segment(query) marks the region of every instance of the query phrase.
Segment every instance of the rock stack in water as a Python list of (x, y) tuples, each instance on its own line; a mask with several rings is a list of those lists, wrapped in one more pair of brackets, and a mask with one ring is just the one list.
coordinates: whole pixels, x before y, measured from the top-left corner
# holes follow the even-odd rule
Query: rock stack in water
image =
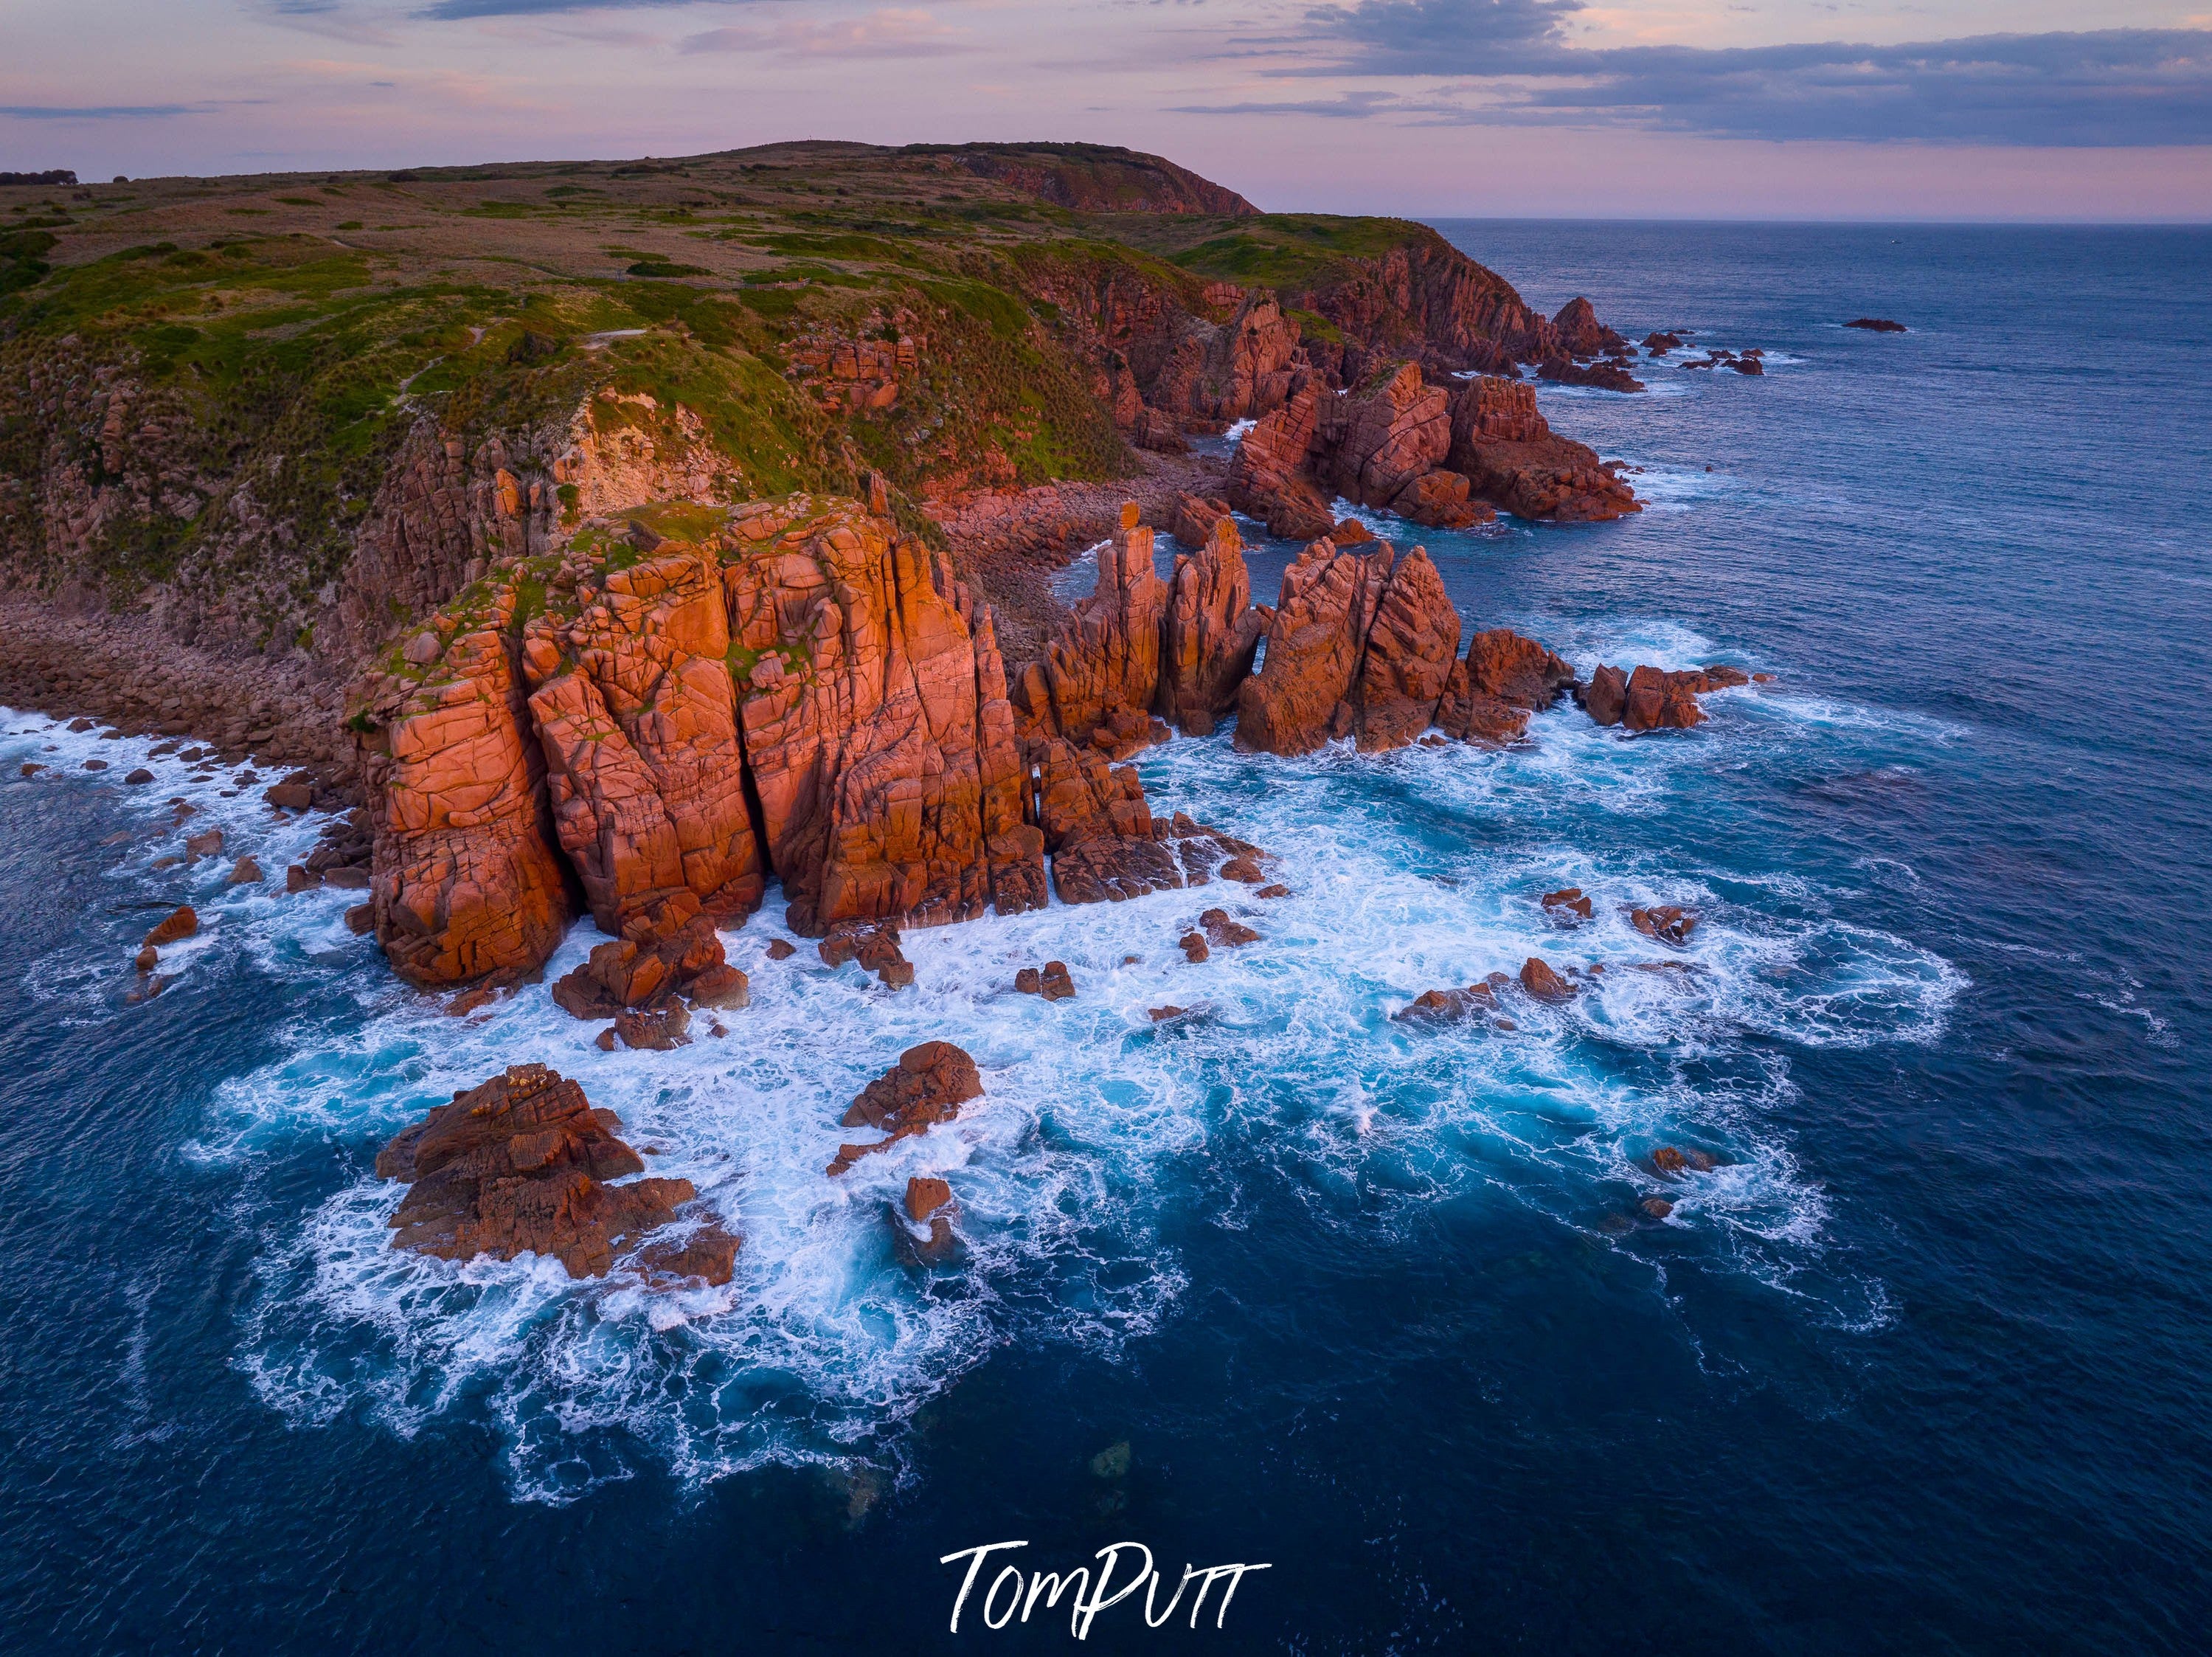
[[(1416, 363), (1389, 364), (1363, 384), (1337, 397), (1316, 382), (1305, 385), (1246, 435), (1232, 463), (1225, 491), (1229, 502), (1285, 538), (1315, 539), (1332, 533), (1335, 495), (1435, 527), (1457, 528), (1488, 520), (1501, 508), (1524, 518), (1574, 521), (1610, 519), (1642, 509), (1632, 491), (1587, 447), (1553, 433), (1536, 406), (1534, 388), (1516, 379), (1480, 375), (1452, 390), (1428, 385)], [(1625, 370), (1604, 365), (1583, 370), (1562, 356), (1554, 375), (1634, 389)]]
[(1601, 665), (1595, 668), (1588, 685), (1576, 687), (1577, 698), (1599, 726), (1620, 725), (1635, 734), (1662, 728), (1691, 728), (1707, 717), (1696, 698), (1712, 691), (1746, 685), (1751, 679), (1743, 670), (1717, 664), (1700, 668), (1671, 671), (1640, 664), (1631, 673), (1618, 667)]
[[(621, 1124), (612, 1112), (592, 1109), (580, 1086), (543, 1065), (525, 1063), (461, 1094), (391, 1141), (375, 1161), (379, 1177), (410, 1183), (392, 1219), (393, 1246), (457, 1261), (483, 1254), (507, 1260), (530, 1252), (561, 1260), (572, 1277), (605, 1276), (621, 1249), (676, 1219), (678, 1208), (697, 1196), (686, 1179), (650, 1179), (612, 1184), (644, 1169), (639, 1154), (615, 1135)], [(641, 1270), (726, 1283), (739, 1241), (710, 1221), (668, 1250), (639, 1252)]]
[(1372, 542), (1345, 550), (1326, 537), (1310, 546), (1286, 571), (1260, 670), (1242, 686), (1237, 744), (1242, 748), (1285, 754), (1309, 752), (1331, 740), (1353, 735), (1363, 752), (1405, 746), (1434, 725), (1455, 739), (1503, 743), (1523, 734), (1528, 714), (1549, 705), (1575, 681), (1571, 667), (1540, 644), (1502, 629), (1476, 633), (1463, 660), (1457, 655), (1462, 624), (1432, 564), (1420, 547), (1398, 557), (1388, 543)]
[(869, 1083), (854, 1100), (840, 1121), (844, 1127), (866, 1125), (885, 1132), (885, 1139), (865, 1144), (842, 1144), (826, 1173), (834, 1177), (846, 1173), (860, 1159), (956, 1117), (961, 1106), (983, 1095), (980, 1075), (972, 1058), (955, 1044), (933, 1040), (907, 1050), (884, 1075)]

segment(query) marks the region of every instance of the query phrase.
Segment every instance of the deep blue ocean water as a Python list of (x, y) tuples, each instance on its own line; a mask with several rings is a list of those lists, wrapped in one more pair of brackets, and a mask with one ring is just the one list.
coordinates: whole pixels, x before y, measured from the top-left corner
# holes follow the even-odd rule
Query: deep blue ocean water
[[(339, 918), (350, 896), (226, 893), (223, 860), (166, 868), (173, 793), (273, 869), (313, 838), (162, 760), (161, 786), (129, 790), (74, 767), (145, 752), (21, 715), (0, 720), (0, 1644), (27, 1652), (755, 1652), (1059, 1647), (1066, 1611), (950, 1637), (957, 1549), (1022, 1538), (1017, 1562), (1066, 1570), (1123, 1538), (1182, 1565), (1256, 1562), (1218, 1630), (1103, 1612), (1093, 1645), (1304, 1653), (2197, 1651), (2212, 1610), (2212, 565), (2200, 496), (2212, 453), (2212, 232), (1449, 223), (1445, 231), (1548, 311), (1584, 292), (1610, 322), (1768, 351), (1765, 378), (1652, 367), (1649, 396), (1546, 390), (1554, 423), (1634, 466), (1651, 509), (1613, 526), (1421, 533), (1469, 624), (1530, 631), (1577, 663), (1732, 660), (1776, 681), (1709, 698), (1709, 725), (1630, 742), (1562, 706), (1518, 749), (1261, 760), (1182, 740), (1145, 758), (1148, 790), (1276, 851), (1295, 897), (1257, 908), (1263, 944), (1189, 968), (1172, 940), (1219, 889), (909, 935), (919, 986), (892, 998), (850, 970), (765, 961), (776, 904), (728, 941), (756, 993), (727, 1042), (607, 1057), (538, 993), (464, 1022), (401, 990)], [(659, 1301), (527, 1263), (459, 1268), (386, 1252), (374, 1148), (450, 1091), (526, 1057), (574, 1073), (748, 1238), (731, 1288)], [(915, 1039), (957, 1039), (984, 1065), (987, 1101), (833, 1188), (821, 1175), (845, 1101)], [(1522, 1009), (1511, 1035), (1407, 1030), (1391, 1010), (1527, 956), (1616, 969), (1567, 1010)], [(951, 1179), (977, 1246), (966, 1272), (917, 1280), (891, 1258), (883, 1202), (915, 1172)], [(155, 916), (189, 896), (210, 923), (159, 1000), (125, 1006), (130, 951)], [(1620, 908), (1658, 899), (1698, 909), (1692, 972), (1656, 972)], [(1082, 994), (1055, 1006), (1011, 992), (1013, 969), (1064, 957)], [(1555, 931), (1534, 897), (1573, 882), (1599, 899), (1590, 927)], [(1664, 1180), (1648, 1160), (1661, 1144), (1711, 1152), (1714, 1171)], [(1259, 546), (1255, 585), (1269, 597), (1288, 550)], [(1903, 337), (1841, 329), (1869, 312), (1909, 323)]]

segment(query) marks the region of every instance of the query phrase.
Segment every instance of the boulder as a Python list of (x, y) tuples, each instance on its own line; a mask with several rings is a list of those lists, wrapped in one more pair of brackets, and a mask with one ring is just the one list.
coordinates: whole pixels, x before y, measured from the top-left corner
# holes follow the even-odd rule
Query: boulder
[(1068, 969), (1063, 961), (1053, 960), (1046, 963), (1040, 976), (1039, 992), (1045, 1001), (1074, 998), (1076, 989)]
[(1631, 732), (1641, 733), (1660, 728), (1691, 728), (1706, 718), (1696, 698), (1698, 691), (1705, 686), (1702, 674), (1690, 671), (1668, 671), (1640, 664), (1628, 679), (1621, 714), (1621, 723)]
[(158, 947), (194, 936), (199, 931), (196, 911), (190, 905), (180, 905), (158, 923), (142, 940), (144, 946)]
[(941, 1179), (916, 1177), (908, 1179), (902, 1202), (890, 1215), (894, 1247), (908, 1265), (945, 1264), (959, 1258), (961, 1251), (952, 1226), (960, 1211), (948, 1183)]
[(1908, 331), (1905, 326), (1893, 320), (1869, 317), (1859, 317), (1845, 323), (1846, 327), (1865, 331), (1890, 333), (1902, 333)]
[(1226, 499), (1186, 494), (1179, 497), (1169, 526), (1170, 533), (1185, 546), (1194, 551), (1204, 547), (1212, 537), (1216, 525), (1231, 515), (1231, 509)]
[(142, 947), (134, 959), (134, 969), (143, 974), (153, 972), (159, 965), (159, 954), (157, 947), (149, 943)]
[(1602, 728), (1620, 724), (1626, 704), (1628, 674), (1618, 667), (1601, 665), (1594, 670), (1590, 681), (1579, 693), (1582, 704), (1595, 723)]
[(1200, 964), (1210, 959), (1210, 947), (1205, 936), (1198, 931), (1190, 931), (1179, 939), (1179, 947), (1191, 964)]
[(1037, 995), (1042, 994), (1042, 974), (1036, 967), (1026, 967), (1018, 970), (1013, 986), (1018, 993)]
[(1540, 959), (1531, 957), (1526, 960), (1519, 973), (1520, 984), (1528, 994), (1537, 1000), (1553, 1003), (1564, 1002), (1577, 993), (1577, 987)]
[(693, 978), (686, 987), (687, 997), (694, 1009), (738, 1010), (749, 1005), (749, 979), (742, 971), (726, 964), (708, 967)]
[(1200, 926), (1208, 941), (1216, 947), (1234, 947), (1260, 941), (1261, 935), (1255, 929), (1231, 918), (1224, 910), (1214, 908), (1204, 911), (1200, 917)]
[(138, 767), (128, 771), (123, 780), (126, 785), (141, 785), (150, 783), (155, 780), (154, 771), (143, 767)]
[[(551, 995), (556, 1002), (574, 1016), (588, 1020), (610, 1017), (626, 1008), (641, 1007), (691, 987), (704, 976), (726, 966), (714, 925), (688, 892), (678, 891), (631, 913), (623, 936), (596, 945), (585, 961), (556, 983)], [(727, 981), (718, 977), (711, 981), (727, 989)]]
[(463, 1262), (483, 1254), (507, 1260), (530, 1252), (561, 1260), (572, 1277), (605, 1276), (620, 1247), (675, 1218), (678, 1207), (696, 1197), (689, 1180), (659, 1179), (611, 1183), (642, 1172), (642, 1160), (613, 1131), (621, 1125), (611, 1112), (592, 1110), (580, 1085), (539, 1064), (523, 1064), (456, 1097), (388, 1142), (375, 1161), (379, 1177), (409, 1182), (409, 1190), (390, 1221), (395, 1247)]
[(823, 963), (834, 968), (855, 960), (864, 970), (874, 973), (889, 989), (906, 988), (914, 982), (914, 968), (902, 953), (899, 928), (894, 921), (844, 921), (831, 927), (817, 948)]
[(614, 1033), (624, 1045), (635, 1050), (670, 1051), (689, 1043), (690, 1014), (680, 1003), (672, 1003), (655, 1008), (625, 1008), (615, 1016)]
[(1700, 923), (1698, 917), (1676, 905), (1647, 908), (1632, 908), (1630, 911), (1631, 923), (1638, 931), (1646, 936), (1680, 947), (1686, 944), (1690, 935)]
[(1565, 356), (1547, 357), (1539, 364), (1539, 377), (1546, 381), (1585, 387), (1625, 393), (1642, 393), (1647, 387), (1620, 362), (1607, 360), (1580, 364)]
[(1390, 503), (1390, 509), (1400, 516), (1426, 527), (1448, 529), (1462, 529), (1495, 520), (1495, 509), (1486, 503), (1471, 499), (1471, 482), (1460, 473), (1444, 470), (1431, 471), (1408, 483)]
[(264, 873), (255, 858), (249, 854), (238, 858), (226, 878), (226, 886), (235, 886), (260, 883), (264, 878)]
[(272, 785), (264, 791), (264, 800), (272, 807), (282, 809), (304, 811), (313, 805), (313, 794), (311, 787), (306, 783), (286, 782)]
[(727, 1284), (732, 1276), (735, 1258), (743, 1240), (724, 1229), (719, 1222), (709, 1219), (696, 1226), (686, 1238), (650, 1241), (636, 1255), (637, 1267), (658, 1287), (675, 1288), (699, 1284), (712, 1287)]
[(884, 1149), (938, 1123), (954, 1118), (961, 1105), (982, 1096), (983, 1089), (974, 1060), (962, 1049), (945, 1041), (931, 1041), (907, 1050), (890, 1070), (868, 1084), (843, 1114), (842, 1126), (872, 1126), (889, 1136), (882, 1141), (862, 1145), (843, 1144), (827, 1172), (834, 1177), (848, 1170), (860, 1156)]
[(765, 953), (769, 959), (779, 961), (791, 958), (797, 953), (796, 947), (785, 939), (777, 938), (770, 941), (766, 948)]
[(1394, 1021), (1413, 1023), (1455, 1023), (1474, 1017), (1493, 1017), (1498, 1010), (1495, 989), (1489, 982), (1480, 982), (1462, 988), (1428, 990), (1392, 1016)]

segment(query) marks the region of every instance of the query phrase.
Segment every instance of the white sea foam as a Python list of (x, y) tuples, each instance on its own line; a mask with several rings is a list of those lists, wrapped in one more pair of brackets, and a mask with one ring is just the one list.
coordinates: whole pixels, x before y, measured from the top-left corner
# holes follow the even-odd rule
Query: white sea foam
[[(1849, 1325), (1881, 1313), (1879, 1289), (1821, 1267), (1826, 1204), (1770, 1124), (1792, 1092), (1786, 1048), (1931, 1040), (1962, 980), (1924, 949), (1838, 922), (1814, 882), (1662, 866), (1646, 854), (1589, 852), (1573, 821), (1667, 809), (1717, 744), (1820, 740), (1837, 724), (1779, 696), (1715, 697), (1716, 722), (1688, 739), (1626, 741), (1565, 707), (1535, 717), (1533, 745), (1503, 752), (1419, 747), (1376, 758), (1336, 748), (1297, 760), (1235, 754), (1225, 739), (1176, 741), (1141, 761), (1156, 805), (1188, 809), (1269, 847), (1294, 895), (1270, 902), (1230, 885), (908, 934), (916, 985), (893, 994), (860, 971), (765, 955), (783, 929), (775, 903), (725, 942), (752, 983), (752, 1003), (675, 1053), (606, 1052), (533, 985), (462, 1020), (392, 981), (341, 920), (352, 893), (279, 894), (283, 862), (304, 854), (317, 830), (167, 759), (143, 797), (149, 836), (118, 856), (116, 879), (149, 906), (186, 889), (206, 922), (181, 971), (229, 951), (328, 993), (280, 1033), (281, 1059), (221, 1084), (188, 1154), (241, 1173), (234, 1221), (261, 1240), (238, 1362), (261, 1398), (304, 1423), (358, 1410), (405, 1435), (457, 1410), (498, 1422), (516, 1493), (556, 1502), (631, 1472), (627, 1441), (692, 1482), (770, 1462), (900, 1464), (911, 1414), (1001, 1343), (1056, 1343), (1103, 1356), (1159, 1328), (1188, 1290), (1190, 1267), (1162, 1222), (1201, 1189), (1211, 1222), (1238, 1229), (1263, 1191), (1292, 1193), (1319, 1228), (1357, 1243), (1450, 1197), (1518, 1205), (1631, 1252), (1655, 1226), (1634, 1202), (1663, 1193), (1707, 1268), (1769, 1284), (1810, 1316)], [(574, 1282), (552, 1261), (447, 1263), (393, 1253), (386, 1224), (400, 1192), (367, 1173), (367, 1152), (453, 1092), (523, 1058), (551, 1063), (617, 1112), (655, 1173), (684, 1177), (745, 1242), (730, 1286), (659, 1296), (619, 1280)], [(951, 1122), (830, 1179), (844, 1104), (908, 1045), (942, 1037), (975, 1055), (987, 1095)], [(1425, 990), (1467, 984), (1534, 956), (1593, 975), (1564, 1008), (1507, 995), (1516, 1030), (1413, 1027), (1389, 1016)], [(887, 1215), (910, 1174), (951, 1181), (974, 1256), (959, 1273), (923, 1278), (895, 1262)], [(1719, 655), (1708, 638), (1656, 617), (1567, 631), (1574, 657), (1685, 665)], [(259, 1172), (311, 1146), (343, 1147), (358, 1172), (304, 1213), (262, 1197)], [(173, 793), (233, 837), (222, 858), (157, 873)], [(0, 754), (54, 763), (40, 786), (88, 786), (62, 766), (96, 741), (15, 717)], [(1248, 917), (1264, 941), (1191, 966), (1175, 940), (1212, 905)], [(1688, 905), (1705, 919), (1686, 949), (1670, 952), (1632, 929), (1629, 905)], [(1056, 1004), (1012, 990), (1015, 971), (1050, 958), (1068, 963), (1080, 993)], [(1534, 898), (1571, 883), (1598, 899), (1589, 925), (1559, 931)], [(118, 965), (84, 967), (84, 1015), (113, 1017)], [(1668, 1179), (1650, 1161), (1661, 1144), (1704, 1149), (1717, 1166)], [(251, 850), (273, 878), (262, 888), (223, 888), (230, 858)], [(597, 941), (586, 923), (548, 966), (550, 981)], [(104, 742), (99, 757), (144, 764), (145, 743)]]

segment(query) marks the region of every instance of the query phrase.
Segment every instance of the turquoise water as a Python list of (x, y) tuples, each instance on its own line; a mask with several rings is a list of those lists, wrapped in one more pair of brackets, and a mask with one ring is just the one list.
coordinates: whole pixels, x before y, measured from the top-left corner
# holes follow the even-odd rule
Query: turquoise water
[[(1207, 1640), (1237, 1651), (1605, 1650), (1656, 1637), (1728, 1651), (2189, 1650), (2212, 1603), (2206, 1575), (2207, 1130), (2208, 556), (2192, 486), (2212, 451), (2205, 233), (1448, 223), (1544, 309), (1587, 292), (1608, 321), (1769, 352), (1764, 379), (1652, 368), (1649, 397), (1545, 390), (1553, 422), (1633, 466), (1651, 509), (1619, 525), (1419, 533), (1469, 624), (1529, 631), (1577, 662), (1733, 661), (1777, 679), (1708, 698), (1708, 726), (1629, 742), (1561, 707), (1518, 749), (1272, 759), (1183, 740), (1144, 758), (1151, 795), (1268, 846), (1294, 896), (1248, 905), (1264, 941), (1190, 967), (1173, 941), (1222, 888), (910, 935), (915, 990), (765, 955), (777, 904), (727, 941), (755, 989), (728, 1041), (610, 1057), (537, 992), (462, 1021), (398, 988), (340, 919), (348, 893), (241, 898), (214, 862), (160, 870), (175, 794), (273, 868), (313, 838), (158, 759), (159, 786), (127, 790), (73, 767), (144, 752), (21, 715), (0, 720), (0, 1076), (5, 1096), (1, 1623), (26, 1649), (443, 1651), (581, 1642), (637, 1651), (1057, 1644), (1064, 1619), (948, 1638), (957, 1549), (1015, 1537), (1057, 1569), (1132, 1537), (1168, 1564), (1268, 1561)], [(730, 1287), (654, 1299), (526, 1263), (456, 1266), (389, 1254), (375, 1147), (450, 1091), (525, 1057), (574, 1074), (747, 1237)], [(987, 1100), (833, 1185), (823, 1177), (845, 1101), (912, 1041), (945, 1036), (977, 1056)], [(1614, 970), (1568, 1008), (1516, 1008), (1513, 1033), (1408, 1029), (1392, 1010), (1528, 956)], [(952, 1181), (976, 1247), (964, 1273), (917, 1279), (892, 1259), (884, 1204), (913, 1173)], [(187, 896), (211, 922), (158, 1001), (126, 1007), (130, 945)], [(1686, 903), (1705, 923), (1672, 972), (1621, 911)], [(1015, 996), (1013, 971), (1054, 955), (1075, 972), (1073, 1002)], [(1592, 925), (1558, 931), (1534, 899), (1567, 883), (1598, 898)], [(1201, 1636), (1145, 1630), (1125, 1605), (1091, 1635), (1115, 1649)], [(1710, 1153), (1712, 1171), (1665, 1179), (1648, 1159), (1662, 1144)], [(1270, 594), (1289, 548), (1257, 546), (1255, 587)], [(1868, 312), (1910, 323), (1904, 337), (1842, 330)]]

